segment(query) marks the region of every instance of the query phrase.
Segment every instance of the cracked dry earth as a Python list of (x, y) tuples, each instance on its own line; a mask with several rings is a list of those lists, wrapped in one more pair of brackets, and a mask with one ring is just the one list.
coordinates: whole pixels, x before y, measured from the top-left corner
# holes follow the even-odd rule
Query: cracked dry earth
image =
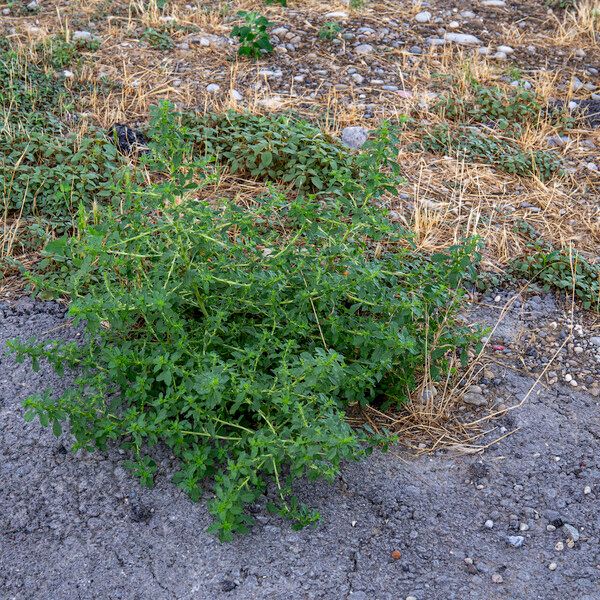
[[(288, 524), (256, 506), (257, 522), (250, 534), (223, 545), (205, 531), (210, 519), (203, 503), (194, 504), (168, 481), (169, 462), (166, 456), (155, 489), (143, 489), (123, 468), (119, 452), (75, 455), (68, 451), (68, 437), (54, 438), (51, 432), (21, 418), (21, 401), (29, 394), (49, 386), (58, 391), (67, 382), (44, 367), (35, 374), (27, 364), (17, 365), (10, 355), (1, 356), (0, 369), (0, 598), (8, 600), (336, 599), (499, 600), (600, 600), (600, 426), (597, 397), (581, 388), (559, 384), (538, 387), (521, 407), (496, 420), (494, 436), (514, 432), (479, 455), (436, 455), (417, 457), (398, 448), (346, 467), (334, 485), (303, 484), (297, 489), (302, 500), (318, 508), (323, 518), (317, 527), (294, 532)], [(59, 305), (25, 300), (0, 305), (0, 348), (11, 338), (74, 336)], [(509, 360), (494, 362), (497, 385), (488, 387), (487, 396), (520, 401), (535, 380), (515, 370)], [(515, 310), (506, 316), (503, 337), (528, 326), (524, 312)], [(497, 317), (497, 310), (476, 306), (472, 317), (490, 323)], [(547, 313), (557, 306), (545, 299), (535, 310)], [(597, 360), (594, 349), (589, 350), (590, 361)]]

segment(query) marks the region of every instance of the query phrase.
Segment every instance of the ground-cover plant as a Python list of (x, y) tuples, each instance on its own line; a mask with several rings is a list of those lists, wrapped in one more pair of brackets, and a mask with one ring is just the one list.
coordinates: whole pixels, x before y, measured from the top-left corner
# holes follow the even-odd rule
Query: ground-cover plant
[(266, 17), (255, 12), (239, 11), (237, 15), (244, 20), (244, 25), (232, 27), (232, 36), (238, 38), (240, 45), (238, 51), (238, 55), (256, 59), (265, 53), (269, 53), (274, 50), (268, 35), (267, 28), (272, 25)]
[(561, 110), (546, 107), (535, 91), (520, 86), (505, 88), (498, 86), (488, 86), (472, 81), (467, 93), (457, 93), (453, 92), (443, 95), (435, 106), (435, 111), (445, 118), (462, 123), (479, 123), (499, 129), (512, 131), (518, 135), (524, 125), (539, 125), (542, 119), (549, 117), (558, 125), (566, 127), (570, 124)]
[(222, 114), (210, 114), (203, 116), (191, 114), (182, 116), (183, 138), (198, 146), (198, 151), (214, 156), (234, 173), (240, 173), (261, 179), (268, 179), (292, 185), (297, 189), (320, 192), (343, 188), (345, 184), (358, 176), (357, 165), (347, 150), (337, 141), (326, 135), (317, 127), (292, 115), (257, 115), (232, 112)]
[(542, 180), (547, 180), (556, 174), (560, 174), (562, 169), (561, 161), (555, 153), (546, 151), (526, 151), (519, 147), (516, 142), (488, 135), (474, 128), (462, 127), (450, 127), (446, 125), (440, 125), (425, 133), (417, 147), (427, 151), (453, 156), (458, 156), (472, 162), (484, 162), (506, 172), (522, 176), (536, 175)]
[(171, 50), (174, 46), (174, 41), (168, 32), (151, 28), (144, 29), (141, 39), (149, 44), (153, 48), (161, 50)]
[(529, 280), (536, 284), (540, 284), (545, 291), (558, 290), (574, 293), (575, 297), (581, 302), (584, 308), (600, 312), (600, 265), (589, 262), (579, 252), (562, 249), (555, 249), (547, 245), (536, 243), (532, 243), (527, 254), (512, 261), (507, 269), (512, 276)]
[(46, 73), (42, 68), (28, 60), (23, 56), (12, 50), (5, 48), (0, 51), (0, 110), (3, 120), (7, 120), (12, 125), (23, 119), (31, 117), (32, 113), (41, 112), (47, 112), (60, 115), (68, 98), (64, 83), (54, 77), (52, 73)]
[(0, 189), (2, 193), (2, 212), (17, 211), (21, 216), (42, 215), (48, 219), (69, 221), (81, 202), (89, 207), (93, 201), (106, 201), (115, 195), (114, 184), (123, 162), (114, 145), (100, 132), (92, 132), (87, 136), (80, 136), (74, 133), (60, 134), (58, 123), (54, 129), (47, 122), (45, 130), (30, 127), (13, 131), (5, 130), (0, 136)]
[(273, 508), (304, 526), (317, 516), (292, 497), (292, 482), (300, 476), (334, 478), (342, 460), (361, 457), (367, 450), (368, 435), (353, 430), (345, 423), (345, 408), (355, 403), (401, 404), (427, 371), (435, 379), (445, 374), (451, 356), (465, 355), (477, 336), (454, 319), (461, 303), (461, 279), (473, 272), (473, 245), (456, 246), (445, 254), (419, 255), (404, 232), (389, 222), (374, 200), (398, 184), (392, 134), (385, 125), (355, 161), (362, 177), (346, 181), (343, 194), (293, 196), (274, 192), (245, 209), (225, 200), (217, 207), (195, 198), (211, 158), (191, 152), (183, 117), (164, 104), (155, 111), (149, 132), (150, 152), (140, 158), (154, 175), (152, 185), (124, 179), (120, 206), (80, 210), (78, 235), (53, 242), (47, 249), (46, 276), (33, 278), (40, 289), (71, 297), (70, 315), (87, 329), (86, 341), (80, 345), (72, 343), (12, 344), (20, 359), (47, 360), (59, 371), (68, 366), (79, 370), (75, 384), (59, 397), (46, 392), (26, 400), (26, 419), (36, 418), (59, 434), (66, 420), (79, 448), (102, 449), (114, 441), (131, 451), (130, 468), (147, 484), (151, 484), (158, 468), (151, 455), (156, 444), (166, 444), (179, 462), (173, 481), (197, 501), (207, 486), (213, 491), (208, 506), (214, 518), (213, 528), (224, 540), (247, 528), (253, 519), (243, 510), (273, 484), (276, 494)]

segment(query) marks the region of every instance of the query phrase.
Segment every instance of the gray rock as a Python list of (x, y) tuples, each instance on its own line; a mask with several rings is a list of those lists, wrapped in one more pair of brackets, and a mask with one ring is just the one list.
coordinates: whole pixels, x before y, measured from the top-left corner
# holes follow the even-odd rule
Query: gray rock
[(592, 344), (600, 347), (600, 336), (593, 336), (595, 337), (591, 337), (589, 341)]
[(206, 91), (209, 93), (214, 94), (220, 91), (220, 87), (219, 85), (215, 83), (211, 83), (206, 86)]
[(464, 395), (463, 400), (464, 403), (472, 406), (479, 407), (486, 406), (488, 403), (485, 397), (480, 393), (469, 391)]
[(577, 528), (569, 524), (565, 524), (564, 523), (563, 528), (568, 534), (571, 539), (575, 542), (579, 541), (580, 537), (580, 534)]
[(514, 49), (512, 47), (505, 45), (501, 45), (496, 47), (498, 52), (502, 52), (508, 55), (514, 53)]
[(506, 1), (504, 0), (482, 0), (481, 4), (485, 7), (493, 7), (502, 8), (506, 7)]
[(507, 541), (507, 543), (513, 547), (518, 548), (519, 548), (524, 545), (525, 538), (522, 536), (508, 536)]
[(353, 127), (347, 127), (342, 130), (341, 141), (347, 146), (354, 149), (359, 149), (365, 144), (368, 138), (368, 131), (365, 127), (355, 126)]
[(35, 11), (39, 9), (39, 5), (37, 1), (35, 0), (34, 0), (28, 4), (26, 6), (29, 11)]
[(356, 53), (359, 54), (369, 54), (373, 52), (374, 50), (373, 46), (369, 44), (361, 44), (355, 48)]
[(419, 22), (420, 23), (426, 23), (430, 21), (432, 17), (432, 14), (428, 11), (422, 11), (415, 16), (415, 21)]

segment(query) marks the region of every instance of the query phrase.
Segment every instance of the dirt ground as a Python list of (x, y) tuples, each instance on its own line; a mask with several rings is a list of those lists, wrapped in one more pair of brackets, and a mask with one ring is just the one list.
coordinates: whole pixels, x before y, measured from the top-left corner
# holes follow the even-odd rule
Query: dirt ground
[[(483, 452), (425, 452), (435, 440), (411, 438), (412, 448), (398, 447), (346, 466), (334, 485), (298, 483), (298, 496), (321, 513), (319, 525), (299, 531), (266, 511), (267, 497), (254, 507), (256, 524), (250, 533), (224, 545), (205, 531), (211, 520), (203, 501), (195, 504), (169, 481), (174, 465), (165, 453), (155, 489), (145, 489), (124, 469), (122, 453), (71, 454), (68, 433), (57, 439), (48, 430), (22, 420), (21, 400), (48, 387), (58, 392), (69, 384), (44, 365), (38, 373), (3, 352), (8, 339), (77, 338), (60, 305), (18, 297), (23, 287), (12, 262), (12, 271), (0, 274), (0, 523), (0, 600), (207, 600), (211, 599), (444, 600), (600, 600), (600, 324), (597, 316), (546, 293), (522, 298), (514, 288), (480, 294), (466, 312), (468, 319), (494, 328), (481, 370), (452, 409), (469, 421), (497, 413), (497, 418), (481, 421)], [(96, 43), (96, 50), (80, 50), (73, 63), (53, 74), (78, 96), (73, 126), (108, 128), (117, 121), (139, 127), (147, 122), (149, 107), (164, 98), (195, 111), (234, 109), (260, 113), (290, 110), (316, 122), (336, 138), (350, 125), (372, 131), (381, 119), (408, 115), (423, 131), (446, 121), (433, 108), (441, 94), (466, 92), (471, 77), (484, 86), (533, 89), (544, 103), (571, 106), (574, 127), (565, 132), (548, 122), (526, 124), (516, 140), (525, 150), (554, 151), (563, 162), (566, 172), (547, 181), (504, 173), (497, 166), (413, 149), (416, 128), (400, 139), (399, 160), (406, 182), (389, 204), (390, 219), (412, 231), (420, 251), (443, 249), (466, 236), (479, 235), (485, 242), (483, 267), (498, 273), (527, 250), (529, 234), (558, 248), (576, 248), (591, 262), (600, 260), (600, 173), (598, 116), (579, 112), (580, 102), (599, 107), (600, 32), (594, 15), (564, 11), (555, 0), (463, 0), (334, 2), (289, 0), (286, 8), (257, 1), (20, 0), (0, 5), (0, 34), (29, 59), (43, 62), (37, 49), (45, 40), (79, 38)], [(240, 10), (260, 10), (273, 23), (270, 32), (275, 51), (256, 62), (238, 59), (231, 31)], [(5, 252), (5, 240), (36, 222), (4, 214), (0, 256), (34, 264), (38, 256), (25, 248)], [(339, 23), (339, 34), (328, 40), (318, 34), (329, 23)], [(479, 124), (481, 130), (502, 138), (493, 125)], [(244, 191), (258, 189), (258, 182), (243, 182)], [(165, 35), (153, 39), (148, 29)]]
[[(554, 322), (564, 312), (547, 296), (509, 312), (494, 335), (515, 352), (491, 365), (496, 383), (488, 387), (490, 398), (514, 405), (527, 396), (523, 405), (490, 424), (489, 440), (509, 434), (480, 455), (450, 455), (443, 452), (419, 456), (398, 448), (346, 467), (334, 485), (300, 483), (297, 490), (302, 500), (319, 509), (322, 519), (316, 527), (294, 532), (288, 523), (267, 513), (262, 502), (254, 508), (257, 522), (250, 534), (223, 545), (205, 531), (210, 519), (203, 503), (194, 504), (168, 481), (170, 463), (166, 455), (155, 489), (141, 488), (124, 469), (118, 452), (73, 455), (68, 450), (68, 436), (56, 440), (51, 432), (21, 418), (20, 400), (48, 386), (58, 391), (67, 382), (44, 367), (37, 373), (3, 355), (0, 365), (0, 470), (0, 597), (10, 600), (138, 599), (172, 600), (317, 598), (323, 599), (512, 600), (598, 600), (600, 593), (600, 522), (597, 515), (600, 489), (600, 428), (598, 398), (567, 384), (539, 385), (530, 393), (534, 378), (516, 372), (518, 332), (533, 329), (530, 322)], [(64, 320), (64, 309), (55, 304), (21, 301), (0, 306), (0, 346), (12, 338), (76, 336)], [(500, 308), (483, 303), (473, 308), (471, 319), (494, 325)], [(586, 356), (594, 369), (594, 349)]]

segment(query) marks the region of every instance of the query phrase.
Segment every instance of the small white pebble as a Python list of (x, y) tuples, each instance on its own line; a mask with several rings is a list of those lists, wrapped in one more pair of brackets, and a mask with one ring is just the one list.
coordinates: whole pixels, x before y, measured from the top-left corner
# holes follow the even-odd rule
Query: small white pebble
[(521, 523), (519, 527), (520, 531), (527, 531), (530, 529), (529, 525), (525, 523)]
[(556, 543), (555, 548), (557, 551), (561, 551), (564, 549), (564, 545), (562, 541), (560, 541)]
[(550, 524), (546, 526), (547, 531), (552, 532), (556, 530), (556, 527), (553, 525)]
[(503, 583), (503, 577), (498, 573), (494, 573), (491, 578), (493, 582), (498, 584)]
[(548, 568), (552, 571), (556, 570), (557, 566), (557, 564), (553, 562), (551, 563), (550, 563)]
[(591, 487), (592, 486), (585, 486), (583, 491), (584, 495), (586, 495), (590, 494), (592, 490)]
[(568, 374), (566, 374), (564, 378), (566, 382), (571, 382), (573, 378), (572, 375)]
[(494, 526), (494, 522), (490, 519), (489, 519), (485, 521), (484, 526), (489, 529), (492, 529)]

